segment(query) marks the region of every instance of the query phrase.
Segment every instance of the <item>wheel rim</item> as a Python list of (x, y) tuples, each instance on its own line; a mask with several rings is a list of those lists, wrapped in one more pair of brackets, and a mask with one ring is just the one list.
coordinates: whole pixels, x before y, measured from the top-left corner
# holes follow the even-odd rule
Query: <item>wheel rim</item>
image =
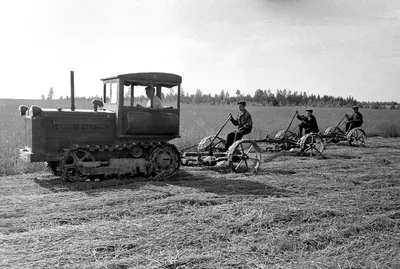
[(87, 150), (81, 149), (76, 149), (68, 152), (65, 157), (63, 161), (62, 168), (62, 177), (67, 180), (70, 181), (79, 181), (86, 180), (89, 176), (82, 173), (81, 168), (83, 167), (83, 163), (88, 162), (94, 162), (94, 157)]
[(349, 138), (349, 145), (360, 146), (365, 146), (365, 142), (366, 136), (364, 132), (360, 129), (357, 128), (352, 131)]
[(257, 144), (253, 141), (249, 140), (241, 140), (235, 142), (229, 149), (228, 154), (228, 158), (229, 164), (231, 168), (234, 172), (256, 172), (260, 166), (261, 158), (261, 153), (260, 149)]
[(314, 157), (312, 156), (322, 155), (324, 149), (324, 145), (322, 140), (323, 139), (318, 136), (312, 135), (310, 134), (305, 137), (301, 143), (302, 144), (301, 149), (302, 147), (302, 154), (307, 156)]

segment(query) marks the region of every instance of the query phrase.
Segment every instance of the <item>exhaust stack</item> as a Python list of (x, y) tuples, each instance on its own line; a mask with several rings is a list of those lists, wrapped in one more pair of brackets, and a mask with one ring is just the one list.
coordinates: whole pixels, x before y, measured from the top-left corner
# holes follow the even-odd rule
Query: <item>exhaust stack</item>
[(71, 100), (71, 111), (75, 111), (75, 106), (74, 89), (74, 71), (70, 71), (71, 88), (71, 94), (70, 98)]

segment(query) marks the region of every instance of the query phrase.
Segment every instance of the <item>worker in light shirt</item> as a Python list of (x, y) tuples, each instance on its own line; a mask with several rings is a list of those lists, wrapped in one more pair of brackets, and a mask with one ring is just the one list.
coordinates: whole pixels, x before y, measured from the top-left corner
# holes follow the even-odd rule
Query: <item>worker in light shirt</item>
[[(155, 95), (155, 91), (154, 87), (150, 86), (148, 86), (144, 89), (146, 90), (146, 95), (149, 99), (148, 103), (147, 103), (146, 107), (151, 108), (155, 108), (160, 109), (158, 108), (163, 108), (161, 100)], [(153, 100), (153, 104), (151, 106), (151, 100)]]

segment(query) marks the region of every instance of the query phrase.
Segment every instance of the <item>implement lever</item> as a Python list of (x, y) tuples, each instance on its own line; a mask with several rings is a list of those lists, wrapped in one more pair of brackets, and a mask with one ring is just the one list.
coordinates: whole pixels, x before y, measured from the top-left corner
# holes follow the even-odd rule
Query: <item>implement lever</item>
[(230, 119), (231, 117), (231, 115), (229, 115), (227, 119), (226, 119), (224, 123), (220, 129), (217, 133), (212, 140), (210, 144), (209, 155), (210, 156), (212, 156), (213, 155), (213, 151), (212, 144), (215, 140), (217, 136), (218, 136), (225, 126)]
[(291, 120), (289, 125), (285, 131), (284, 136), (282, 137), (286, 138), (286, 135), (289, 129), (290, 128), (293, 121), (296, 115), (299, 114), (297, 112), (297, 110)]

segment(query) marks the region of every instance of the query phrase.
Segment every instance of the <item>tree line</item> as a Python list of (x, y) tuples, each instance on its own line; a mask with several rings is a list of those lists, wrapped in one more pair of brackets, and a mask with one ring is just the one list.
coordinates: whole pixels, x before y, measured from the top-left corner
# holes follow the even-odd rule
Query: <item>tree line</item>
[[(239, 89), (236, 92), (234, 96), (223, 90), (218, 94), (203, 94), (201, 90), (197, 88), (195, 94), (189, 94), (182, 90), (181, 93), (181, 102), (188, 104), (205, 104), (214, 105), (235, 104), (239, 101), (245, 101), (250, 104), (254, 105), (271, 106), (297, 106), (320, 107), (351, 107), (355, 105), (366, 108), (381, 109), (400, 109), (400, 106), (398, 102), (360, 102), (351, 96), (345, 97), (337, 97), (329, 95), (322, 95), (308, 94), (304, 92), (277, 89), (274, 94), (271, 89), (265, 90), (257, 89), (253, 95), (243, 95)], [(172, 102), (176, 101), (177, 94), (173, 93), (168, 93), (165, 97), (166, 101)]]
[[(284, 90), (278, 89), (273, 93), (271, 89), (265, 90), (257, 89), (252, 96), (249, 94), (243, 95), (239, 89), (236, 90), (235, 95), (231, 96), (228, 91), (221, 90), (219, 94), (204, 94), (200, 89), (196, 89), (195, 94), (189, 94), (182, 87), (180, 97), (181, 103), (199, 105), (199, 104), (218, 105), (224, 105), (235, 104), (239, 101), (245, 101), (249, 104), (253, 105), (270, 106), (296, 106), (319, 107), (350, 107), (357, 105), (364, 108), (383, 109), (400, 109), (399, 103), (394, 101), (386, 102), (372, 102), (358, 101), (351, 96), (345, 97), (337, 97), (330, 95), (322, 95), (308, 94), (303, 91), (294, 91), (283, 89)], [(172, 103), (177, 101), (177, 93), (171, 88), (167, 94), (162, 93), (161, 99), (166, 102)], [(98, 96), (94, 96), (90, 97), (74, 97), (78, 100), (83, 100), (102, 99)], [(46, 99), (53, 99), (54, 93), (53, 87), (50, 89)], [(147, 98), (144, 96), (134, 97), (141, 102)], [(58, 99), (64, 99), (68, 100), (68, 96), (64, 98), (62, 96)], [(45, 99), (44, 94), (41, 99)]]

